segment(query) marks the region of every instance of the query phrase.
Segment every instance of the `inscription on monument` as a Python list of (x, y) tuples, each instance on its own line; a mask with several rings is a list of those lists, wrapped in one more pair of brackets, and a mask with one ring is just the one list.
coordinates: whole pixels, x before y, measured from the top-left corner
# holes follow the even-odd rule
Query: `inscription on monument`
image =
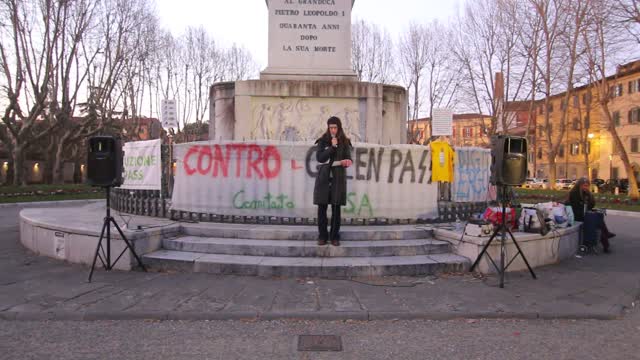
[(279, 72), (290, 73), (294, 72), (304, 74), (350, 74), (351, 68), (351, 14), (352, 0), (267, 0), (269, 11), (269, 66), (264, 72)]

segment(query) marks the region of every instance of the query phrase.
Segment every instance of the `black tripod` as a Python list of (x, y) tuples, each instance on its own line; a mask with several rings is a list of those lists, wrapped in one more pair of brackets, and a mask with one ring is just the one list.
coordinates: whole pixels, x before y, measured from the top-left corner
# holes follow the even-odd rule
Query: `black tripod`
[[(112, 270), (115, 265), (125, 252), (129, 249), (134, 256), (140, 266), (145, 272), (147, 271), (141, 260), (115, 220), (110, 213), (110, 186), (105, 186), (106, 194), (106, 216), (104, 219), (102, 230), (93, 260), (91, 270), (88, 278), (88, 282), (91, 282), (97, 259), (99, 258), (105, 270), (108, 271)], [(110, 227), (111, 223), (115, 226), (126, 245), (125, 249), (120, 254), (115, 261), (111, 262), (111, 234)], [(106, 231), (106, 252), (102, 246), (102, 242), (105, 237), (105, 229)]]
[[(499, 226), (494, 231), (488, 242), (485, 245), (470, 269), (470, 272), (473, 272), (475, 268), (481, 260), (482, 256), (486, 254), (488, 258), (500, 275), (500, 288), (504, 288), (504, 276), (507, 269), (519, 254), (521, 256), (529, 271), (534, 279), (538, 279), (537, 278), (511, 231), (507, 228), (506, 221), (506, 203), (508, 202), (509, 198), (508, 192), (509, 190), (508, 186), (503, 185), (499, 185), (498, 199), (502, 205), (502, 220)], [(487, 251), (492, 242), (500, 232), (501, 237), (500, 244), (500, 265), (499, 267)], [(518, 251), (505, 267), (506, 249), (506, 234), (509, 234)]]

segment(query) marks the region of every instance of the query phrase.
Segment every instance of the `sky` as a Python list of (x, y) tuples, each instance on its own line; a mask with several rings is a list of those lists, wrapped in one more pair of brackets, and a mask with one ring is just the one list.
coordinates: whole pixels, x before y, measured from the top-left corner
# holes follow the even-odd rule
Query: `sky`
[[(229, 46), (234, 43), (244, 46), (252, 53), (261, 70), (267, 66), (268, 30), (268, 14), (265, 0), (156, 0), (156, 5), (160, 18), (162, 26), (169, 29), (175, 35), (182, 34), (185, 28), (189, 26), (204, 26), (214, 38), (224, 46)], [(353, 8), (352, 21), (363, 20), (376, 24), (388, 30), (395, 40), (411, 22), (426, 23), (434, 19), (444, 22), (453, 17), (463, 0), (356, 0)]]

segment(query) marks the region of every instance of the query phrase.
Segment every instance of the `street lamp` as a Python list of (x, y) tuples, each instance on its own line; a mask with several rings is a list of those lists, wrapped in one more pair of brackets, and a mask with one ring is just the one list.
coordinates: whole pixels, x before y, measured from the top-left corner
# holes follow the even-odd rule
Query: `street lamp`
[(613, 172), (612, 169), (613, 171), (612, 162), (612, 154), (609, 154), (610, 168), (609, 166), (610, 170), (610, 174), (609, 178), (612, 179), (613, 179), (613, 175), (612, 177)]
[(596, 136), (592, 133), (589, 133), (588, 135), (588, 139), (592, 139)]

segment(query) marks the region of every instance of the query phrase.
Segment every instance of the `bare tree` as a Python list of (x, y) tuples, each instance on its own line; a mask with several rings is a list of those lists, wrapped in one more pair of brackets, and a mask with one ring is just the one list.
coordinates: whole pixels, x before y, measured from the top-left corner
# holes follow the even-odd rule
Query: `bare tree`
[(626, 149), (618, 131), (609, 105), (614, 96), (612, 82), (615, 82), (615, 76), (605, 76), (613, 56), (618, 53), (626, 44), (619, 25), (613, 19), (615, 9), (611, 0), (599, 0), (590, 2), (589, 12), (592, 19), (587, 30), (583, 32), (588, 56), (588, 66), (592, 82), (597, 86), (597, 99), (600, 106), (605, 126), (611, 134), (614, 146), (617, 150), (625, 168), (629, 182), (629, 196), (633, 199), (639, 199), (638, 185), (635, 174)]
[(640, 0), (614, 0), (612, 4), (614, 12), (614, 19), (620, 22), (624, 28), (636, 41), (640, 43)]
[(399, 56), (402, 69), (401, 74), (406, 85), (413, 97), (410, 114), (410, 118), (414, 120), (418, 119), (422, 105), (421, 98), (421, 85), (422, 77), (428, 61), (428, 44), (431, 39), (428, 38), (428, 33), (423, 25), (412, 23), (406, 31), (401, 37), (399, 44)]
[(56, 51), (56, 46), (60, 40), (68, 3), (49, 0), (33, 3), (16, 0), (1, 0), (0, 5), (0, 13), (6, 14), (1, 30), (0, 57), (5, 83), (2, 90), (7, 101), (2, 117), (3, 125), (0, 129), (0, 138), (8, 147), (12, 154), (13, 184), (24, 184), (24, 162), (26, 149), (47, 134), (50, 129), (39, 127), (40, 131), (36, 132), (36, 124), (43, 120), (47, 107), (52, 77), (49, 72), (57, 66), (58, 55)]
[[(523, 7), (520, 2), (511, 0), (483, 0), (467, 3), (463, 16), (458, 22), (458, 28), (453, 49), (461, 68), (466, 86), (461, 90), (474, 112), (487, 113), (491, 116), (491, 126), (485, 130), (490, 137), (499, 130), (507, 133), (514, 118), (506, 116), (505, 105), (507, 101), (514, 101), (522, 97), (532, 87), (526, 88), (527, 69), (532, 58), (523, 46), (531, 42), (523, 41), (523, 21), (521, 21)], [(496, 89), (495, 73), (502, 73), (504, 77), (504, 85), (503, 94), (496, 94), (502, 89)]]
[(257, 66), (250, 52), (245, 48), (234, 43), (230, 48), (226, 50), (224, 58), (226, 66), (224, 80), (233, 81), (244, 80), (255, 75), (257, 68)]
[(359, 20), (352, 23), (352, 66), (358, 77), (359, 81), (383, 83), (391, 83), (396, 80), (396, 76), (394, 64), (394, 46), (390, 34), (385, 30), (381, 30), (378, 25)]
[[(541, 27), (540, 40), (541, 50), (537, 58), (536, 66), (541, 78), (541, 87), (538, 91), (545, 97), (542, 102), (543, 124), (544, 129), (543, 134), (547, 147), (546, 155), (549, 165), (549, 184), (554, 185), (557, 177), (557, 158), (566, 129), (564, 120), (555, 129), (552, 125), (551, 113), (553, 109), (551, 102), (551, 96), (555, 92), (564, 90), (570, 93), (573, 83), (572, 79), (567, 79), (566, 68), (571, 68), (567, 71), (572, 74), (575, 69), (575, 59), (568, 59), (567, 54), (568, 50), (564, 41), (565, 29), (571, 28), (571, 17), (567, 11), (567, 0), (528, 0), (534, 12), (541, 19)], [(567, 86), (563, 89), (561, 85), (564, 75)]]
[(192, 105), (194, 112), (194, 119), (196, 123), (202, 123), (208, 110), (209, 100), (208, 98), (210, 85), (222, 79), (223, 75), (223, 54), (216, 44), (203, 27), (197, 28), (188, 28), (185, 35), (184, 40), (186, 43), (185, 50), (185, 59), (190, 66), (190, 72), (188, 80), (189, 86), (193, 90)]

